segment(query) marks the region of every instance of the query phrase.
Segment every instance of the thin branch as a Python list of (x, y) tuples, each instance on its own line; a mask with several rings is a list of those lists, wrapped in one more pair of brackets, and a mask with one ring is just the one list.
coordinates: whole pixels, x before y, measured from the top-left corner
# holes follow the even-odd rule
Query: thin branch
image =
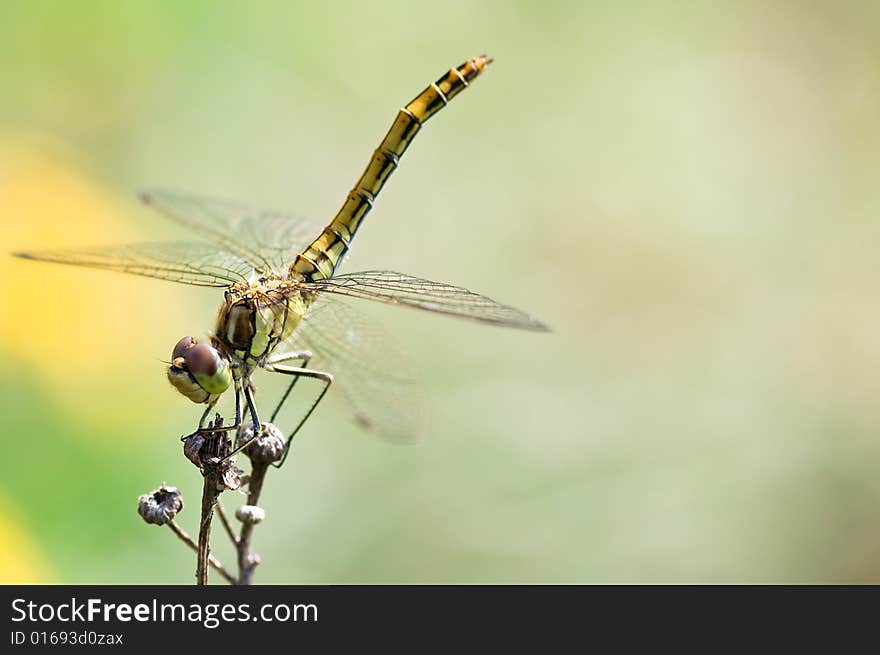
[[(284, 435), (272, 424), (262, 425), (257, 438), (239, 435), (240, 440), (246, 444), (238, 449), (233, 449), (233, 443), (222, 423), (222, 417), (218, 414), (205, 430), (199, 430), (182, 438), (184, 454), (201, 472), (203, 479), (198, 538), (194, 539), (174, 521), (175, 515), (183, 509), (183, 499), (178, 488), (165, 485), (138, 497), (138, 513), (147, 524), (167, 525), (175, 535), (197, 554), (196, 582), (199, 586), (208, 584), (209, 570), (212, 566), (228, 583), (247, 586), (253, 583), (254, 571), (260, 560), (259, 555), (250, 551), (254, 525), (265, 520), (265, 511), (257, 505), (269, 466), (283, 458), (285, 447)], [(210, 552), (211, 523), (216, 509), (224, 529), (236, 548), (239, 571), (237, 577), (229, 572)], [(241, 489), (244, 484), (248, 484), (248, 504), (237, 509), (236, 516), (243, 525), (238, 536), (219, 499), (223, 491)], [(235, 466), (234, 453), (241, 449), (251, 462), (253, 472), (246, 478), (242, 477), (243, 471)]]
[[(172, 519), (166, 525), (185, 543), (195, 552), (198, 552), (198, 544)], [(237, 580), (233, 575), (229, 573), (223, 565), (213, 555), (209, 555), (208, 561), (211, 566), (225, 579), (231, 584), (236, 584)]]
[(227, 489), (237, 489), (241, 483), (239, 476), (240, 471), (234, 466), (234, 458), (229, 457), (232, 447), (232, 442), (223, 426), (222, 418), (218, 413), (213, 421), (208, 427), (207, 437), (197, 433), (188, 436), (185, 442), (184, 451), (187, 457), (201, 469), (203, 477), (203, 487), (197, 548), (197, 561), (196, 580), (197, 585), (207, 585), (210, 544), (210, 529), (215, 506), (221, 493)]
[[(251, 585), (253, 581), (254, 571), (260, 560), (258, 556), (250, 553), (250, 546), (254, 523), (245, 523), (242, 527), (239, 541), (237, 545), (238, 555), (239, 576), (238, 585)], [(252, 470), (248, 485), (248, 505), (257, 506), (265, 477), (269, 467), (269, 462), (258, 462), (252, 460)]]
[(213, 509), (219, 494), (214, 476), (207, 472), (203, 480), (203, 491), (202, 496), (200, 525), (197, 548), (197, 562), (196, 585), (208, 585), (208, 568), (210, 544), (210, 532)]
[(216, 504), (216, 512), (226, 532), (234, 545), (238, 546), (239, 538), (235, 533), (234, 529), (230, 522), (221, 502), (218, 500)]
[(275, 425), (268, 423), (260, 426), (257, 436), (254, 439), (252, 426), (247, 428), (239, 435), (239, 441), (247, 445), (241, 449), (250, 460), (252, 468), (248, 481), (248, 490), (247, 507), (240, 507), (235, 516), (243, 523), (237, 545), (239, 574), (238, 585), (252, 585), (255, 569), (260, 562), (259, 556), (251, 551), (251, 542), (254, 526), (262, 520), (265, 514), (258, 506), (260, 497), (266, 474), (271, 464), (282, 459), (285, 451), (285, 437)]

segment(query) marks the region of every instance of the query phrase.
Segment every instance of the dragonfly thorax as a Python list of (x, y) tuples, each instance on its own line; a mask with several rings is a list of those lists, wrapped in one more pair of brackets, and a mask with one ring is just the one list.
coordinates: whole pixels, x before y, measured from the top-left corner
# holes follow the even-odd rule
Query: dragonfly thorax
[(267, 279), (263, 278), (250, 285), (232, 287), (226, 292), (224, 301), (219, 308), (213, 336), (233, 359), (243, 365), (244, 370), (260, 365), (270, 355), (277, 345), (290, 337), (301, 320), (308, 306), (308, 301), (293, 282), (275, 278)]

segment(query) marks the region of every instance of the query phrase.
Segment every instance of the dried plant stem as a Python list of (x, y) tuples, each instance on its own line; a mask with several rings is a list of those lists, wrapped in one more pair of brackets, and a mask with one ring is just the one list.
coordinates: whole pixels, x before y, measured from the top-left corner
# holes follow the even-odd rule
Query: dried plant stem
[[(185, 543), (195, 552), (198, 552), (198, 544), (172, 519), (166, 525)], [(209, 555), (208, 560), (209, 564), (226, 580), (231, 584), (237, 584), (237, 579), (232, 575), (226, 569), (213, 555)]]
[(211, 518), (214, 513), (214, 503), (217, 498), (217, 493), (206, 474), (202, 488), (202, 513), (199, 522), (199, 542), (196, 551), (196, 585), (208, 585), (208, 558), (210, 554), (211, 524)]
[[(259, 556), (250, 552), (250, 543), (254, 527), (254, 523), (244, 523), (237, 543), (239, 574), (238, 585), (249, 585), (253, 583), (254, 570), (260, 562)], [(257, 506), (264, 480), (269, 467), (269, 462), (253, 462), (248, 488), (248, 505)]]
[(203, 481), (203, 492), (202, 496), (200, 525), (197, 548), (197, 562), (196, 585), (208, 585), (208, 566), (210, 554), (210, 530), (214, 506), (220, 493), (218, 489), (218, 481), (213, 471), (209, 469), (205, 473)]
[(233, 544), (237, 546), (239, 542), (239, 538), (230, 522), (221, 502), (218, 500), (216, 504), (216, 512), (225, 530)]
[[(254, 526), (265, 518), (265, 511), (257, 506), (267, 472), (271, 463), (280, 461), (285, 454), (286, 444), (282, 433), (272, 424), (262, 425), (256, 439), (251, 431), (238, 436), (245, 446), (235, 449), (227, 431), (232, 427), (223, 427), (222, 417), (218, 414), (208, 426), (182, 438), (184, 454), (201, 472), (203, 480), (198, 536), (195, 541), (173, 519), (183, 508), (183, 499), (178, 489), (164, 484), (160, 487), (138, 497), (138, 513), (147, 524), (165, 525), (197, 555), (196, 585), (207, 585), (211, 566), (229, 583), (237, 585), (252, 585), (255, 569), (260, 562), (259, 556), (251, 551), (251, 540)], [(215, 510), (226, 533), (236, 548), (238, 576), (231, 574), (210, 552), (211, 524)], [(236, 518), (243, 524), (240, 532), (236, 530), (219, 500), (224, 490), (241, 490), (244, 484), (248, 485), (248, 504), (237, 509)], [(250, 459), (252, 470), (247, 478), (242, 477), (243, 471), (235, 466), (235, 455), (240, 449)]]
[[(197, 553), (196, 585), (208, 585), (209, 568), (214, 567), (230, 584), (249, 584), (253, 574), (252, 570), (259, 562), (259, 557), (249, 554), (249, 529), (247, 541), (243, 547), (221, 505), (218, 500), (223, 491), (239, 489), (242, 485), (241, 470), (236, 468), (232, 441), (227, 433), (230, 428), (224, 428), (221, 415), (217, 414), (206, 430), (199, 430), (182, 438), (184, 454), (201, 472), (203, 481), (198, 537), (196, 542), (172, 519), (183, 509), (183, 499), (178, 489), (164, 484), (159, 488), (138, 497), (138, 514), (149, 524), (163, 525), (167, 524), (180, 540)], [(210, 542), (211, 524), (215, 507), (226, 532), (236, 547), (241, 572), (237, 578), (224, 568), (217, 559), (210, 555)], [(250, 498), (258, 498), (267, 466), (255, 466), (260, 472), (254, 476), (256, 483), (251, 485)], [(276, 436), (275, 451), (281, 452), (283, 445)], [(261, 520), (263, 512), (257, 508), (258, 514), (254, 521)]]

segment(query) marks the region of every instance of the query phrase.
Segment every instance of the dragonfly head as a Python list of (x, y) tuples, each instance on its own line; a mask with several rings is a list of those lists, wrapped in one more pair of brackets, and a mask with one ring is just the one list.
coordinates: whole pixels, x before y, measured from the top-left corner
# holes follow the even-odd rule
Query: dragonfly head
[(211, 345), (197, 342), (193, 337), (188, 336), (181, 339), (175, 346), (172, 353), (172, 360), (167, 372), (168, 379), (179, 392), (196, 403), (207, 403), (212, 397), (222, 394), (230, 385), (232, 381), (231, 367), (227, 358)]

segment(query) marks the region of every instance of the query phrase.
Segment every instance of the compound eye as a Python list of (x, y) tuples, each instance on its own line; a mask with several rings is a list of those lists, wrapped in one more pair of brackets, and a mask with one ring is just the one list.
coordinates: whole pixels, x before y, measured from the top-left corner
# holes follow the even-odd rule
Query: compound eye
[(195, 376), (211, 376), (216, 374), (221, 365), (221, 359), (216, 349), (206, 344), (197, 344), (187, 349), (182, 356), (188, 370)]
[(192, 336), (185, 336), (177, 342), (177, 343), (174, 347), (172, 354), (172, 361), (185, 356), (187, 351), (198, 343)]
[(178, 391), (194, 402), (199, 403), (209, 402), (213, 396), (221, 395), (231, 385), (233, 378), (230, 362), (215, 348), (207, 344), (201, 344), (191, 336), (185, 336), (175, 346), (172, 353), (172, 360), (166, 373), (169, 380)]
[(212, 394), (221, 394), (230, 386), (232, 379), (229, 362), (221, 356), (217, 349), (206, 344), (198, 344), (187, 349), (183, 357), (187, 369), (202, 388)]

